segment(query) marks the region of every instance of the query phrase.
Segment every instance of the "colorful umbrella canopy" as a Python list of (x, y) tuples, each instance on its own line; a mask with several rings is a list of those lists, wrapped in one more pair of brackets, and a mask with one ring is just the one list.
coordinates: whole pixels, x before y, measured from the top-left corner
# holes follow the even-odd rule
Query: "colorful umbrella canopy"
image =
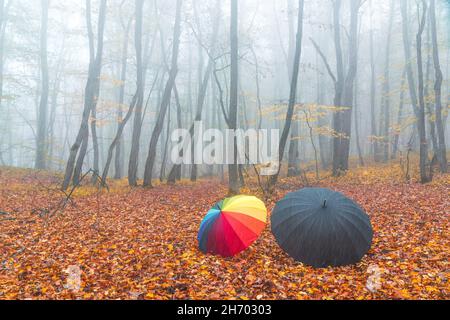
[(271, 217), (272, 231), (281, 248), (296, 260), (317, 268), (332, 266), (340, 266), (354, 264), (360, 261), (370, 248), (373, 236), (372, 227), (368, 215), (354, 202), (340, 193), (326, 189), (316, 188), (306, 188), (289, 194), (276, 204)]
[(198, 235), (199, 247), (202, 252), (215, 254), (227, 257), (234, 256), (249, 247), (259, 236), (265, 227), (267, 219), (267, 211), (263, 202), (255, 197), (242, 195), (224, 199), (216, 204), (207, 214), (201, 224)]

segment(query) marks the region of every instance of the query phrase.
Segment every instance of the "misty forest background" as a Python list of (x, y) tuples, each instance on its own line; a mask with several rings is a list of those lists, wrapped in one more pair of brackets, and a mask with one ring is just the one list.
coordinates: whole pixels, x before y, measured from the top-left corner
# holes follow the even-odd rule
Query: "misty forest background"
[[(151, 186), (154, 179), (175, 183), (178, 179), (211, 176), (229, 177), (229, 191), (236, 194), (245, 181), (243, 171), (259, 173), (250, 166), (177, 166), (170, 163), (171, 133), (176, 128), (192, 129), (194, 121), (203, 120), (207, 128), (277, 128), (281, 130), (280, 156), (285, 164), (279, 174), (294, 176), (306, 171), (331, 170), (334, 176), (340, 176), (352, 166), (362, 166), (373, 163), (405, 162), (417, 155), (419, 159), (420, 181), (425, 182), (432, 180), (433, 171), (447, 172), (449, 82), (449, 3), (441, 0), (331, 1), (200, 1), (196, 0), (176, 1), (38, 1), (0, 0), (0, 165), (64, 172), (63, 189), (80, 182), (81, 176), (90, 170), (102, 178), (127, 178), (130, 186)], [(273, 186), (279, 176), (273, 176), (267, 183)]]

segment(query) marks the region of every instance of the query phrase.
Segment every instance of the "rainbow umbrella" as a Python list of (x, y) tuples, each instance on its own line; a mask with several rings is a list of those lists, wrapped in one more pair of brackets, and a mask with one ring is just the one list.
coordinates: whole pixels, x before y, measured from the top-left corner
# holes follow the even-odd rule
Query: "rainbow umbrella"
[(257, 198), (252, 196), (244, 196), (242, 195), (224, 199), (211, 208), (203, 220), (201, 224), (198, 236), (199, 247), (202, 252), (216, 254), (225, 257), (234, 256), (249, 247), (259, 236), (265, 227), (267, 219), (267, 210), (263, 202)]

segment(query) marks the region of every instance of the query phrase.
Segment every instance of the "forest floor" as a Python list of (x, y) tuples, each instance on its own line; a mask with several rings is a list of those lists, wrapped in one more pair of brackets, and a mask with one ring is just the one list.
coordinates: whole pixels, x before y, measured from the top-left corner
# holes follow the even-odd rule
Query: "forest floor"
[[(219, 181), (205, 179), (194, 184), (185, 182), (175, 186), (159, 185), (152, 189), (130, 189), (125, 182), (113, 182), (109, 191), (85, 186), (76, 190), (64, 209), (60, 206), (66, 197), (58, 190), (59, 176), (27, 170), (0, 168), (0, 227), (0, 299), (450, 299), (450, 176), (436, 176), (432, 183), (425, 185), (414, 182), (405, 183), (399, 166), (354, 169), (342, 178), (327, 178), (313, 184), (342, 192), (358, 202), (369, 214), (374, 230), (373, 247), (358, 265), (337, 268), (315, 269), (293, 261), (278, 246), (268, 226), (260, 238), (250, 248), (234, 258), (224, 258), (202, 254), (198, 249), (196, 236), (200, 222), (210, 207), (226, 195), (227, 186)], [(298, 178), (281, 179), (274, 196), (265, 203), (269, 210), (287, 193), (303, 187)], [(248, 194), (260, 194), (256, 186), (242, 191)], [(77, 282), (77, 273), (82, 281)]]

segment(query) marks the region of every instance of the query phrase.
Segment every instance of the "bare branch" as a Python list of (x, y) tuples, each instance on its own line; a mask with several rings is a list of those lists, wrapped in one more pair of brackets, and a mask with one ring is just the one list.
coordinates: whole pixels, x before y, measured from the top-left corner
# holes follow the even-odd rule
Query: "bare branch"
[(335, 84), (337, 83), (337, 81), (336, 77), (332, 71), (330, 66), (325, 56), (315, 41), (310, 37), (310, 40), (314, 46), (324, 63), (329, 75), (331, 75), (330, 76)]

